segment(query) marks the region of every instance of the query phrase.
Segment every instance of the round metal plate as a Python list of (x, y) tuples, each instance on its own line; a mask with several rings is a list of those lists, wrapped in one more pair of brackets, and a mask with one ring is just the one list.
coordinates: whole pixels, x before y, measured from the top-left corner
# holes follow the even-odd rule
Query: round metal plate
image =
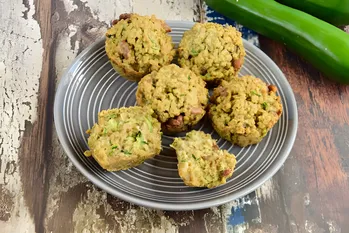
[[(243, 66), (240, 75), (251, 74), (260, 78), (269, 84), (276, 85), (284, 107), (282, 116), (279, 121), (263, 140), (257, 145), (241, 148), (219, 138), (205, 118), (196, 128), (212, 134), (213, 138), (217, 139), (220, 147), (228, 150), (237, 156), (237, 164), (233, 175), (226, 184), (213, 189), (193, 188), (185, 186), (177, 173), (177, 162), (174, 150), (169, 147), (174, 137), (164, 135), (161, 154), (137, 167), (123, 171), (115, 172), (108, 172), (104, 170), (96, 163), (92, 157), (86, 158), (83, 153), (88, 147), (86, 130), (96, 122), (98, 112), (104, 109), (136, 105), (135, 94), (137, 87), (137, 83), (127, 81), (115, 72), (109, 62), (104, 49), (104, 39), (101, 39), (90, 46), (80, 54), (62, 77), (56, 93), (54, 111), (55, 124), (59, 139), (66, 153), (77, 168), (92, 182), (109, 193), (124, 200), (140, 205), (165, 210), (189, 210), (206, 208), (223, 204), (243, 196), (253, 191), (276, 173), (284, 163), (293, 145), (297, 129), (297, 111), (295, 99), (291, 88), (287, 80), (280, 70), (269, 57), (252, 44), (244, 41), (247, 55)], [(193, 26), (192, 22), (167, 21), (172, 29), (171, 35), (175, 44), (178, 44), (184, 32)]]

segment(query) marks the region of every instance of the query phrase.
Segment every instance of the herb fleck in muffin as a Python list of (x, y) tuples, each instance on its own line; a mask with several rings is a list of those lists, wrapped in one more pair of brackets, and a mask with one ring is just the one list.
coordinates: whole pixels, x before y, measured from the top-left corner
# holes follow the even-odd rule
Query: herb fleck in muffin
[(216, 141), (212, 139), (210, 135), (200, 131), (192, 131), (187, 133), (185, 138), (175, 138), (174, 142), (171, 145), (176, 151), (178, 162), (178, 169), (180, 177), (181, 177), (186, 185), (196, 187), (205, 187), (212, 188), (226, 183), (226, 180), (232, 176), (236, 164), (236, 160), (234, 155), (225, 150), (220, 150), (216, 143)]
[(132, 81), (138, 81), (145, 75), (165, 65), (170, 64), (173, 59), (175, 52), (172, 42), (172, 37), (167, 33), (171, 31), (169, 26), (162, 20), (158, 19), (154, 16), (142, 16), (135, 14), (122, 14), (119, 19), (113, 22), (114, 25), (106, 32), (106, 38), (105, 47), (107, 55), (116, 71), (126, 78)]
[(181, 68), (174, 64), (162, 67), (159, 71), (155, 71), (143, 78), (139, 83), (136, 97), (138, 105), (143, 106), (148, 106), (152, 108), (156, 114), (159, 121), (161, 122), (163, 131), (167, 133), (174, 133), (188, 130), (202, 119), (206, 112), (205, 109), (208, 102), (208, 91), (205, 87), (205, 82), (191, 71), (189, 69)]
[(160, 124), (153, 116), (153, 110), (136, 106), (134, 107), (125, 107), (118, 109), (103, 110), (98, 115), (98, 122), (90, 129), (86, 132), (89, 134), (88, 143), (90, 150), (85, 152), (86, 156), (93, 156), (95, 160), (99, 163), (101, 167), (109, 171), (115, 171), (127, 169), (139, 165), (145, 160), (151, 158), (160, 153), (161, 147), (161, 141)]
[(282, 113), (282, 105), (279, 96), (276, 95), (277, 89), (274, 85), (268, 85), (258, 78), (251, 76), (245, 76), (240, 78), (234, 77), (230, 82), (224, 81), (219, 87), (215, 88), (211, 100), (212, 104), (210, 105), (209, 116), (212, 122), (213, 127), (221, 137), (229, 141), (242, 147), (259, 143), (266, 135), (269, 131), (278, 121)]
[(225, 79), (229, 80), (232, 77), (237, 75), (244, 62), (245, 52), (241, 35), (241, 33), (231, 26), (224, 26), (214, 23), (196, 23), (193, 28), (185, 32), (178, 48), (179, 58), (179, 63), (181, 67), (186, 67), (190, 69), (195, 73), (200, 76), (211, 85), (217, 85), (221, 80)]

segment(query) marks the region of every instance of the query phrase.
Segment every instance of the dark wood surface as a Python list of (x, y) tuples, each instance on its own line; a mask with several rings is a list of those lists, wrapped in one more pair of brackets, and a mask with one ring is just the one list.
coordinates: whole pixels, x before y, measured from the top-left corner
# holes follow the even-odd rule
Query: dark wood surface
[[(103, 33), (108, 24), (95, 16), (102, 12), (95, 12), (84, 2), (76, 0), (70, 2), (75, 6), (74, 10), (67, 12), (63, 1), (51, 1), (35, 0), (34, 5), (36, 10), (33, 17), (40, 27), (43, 52), (42, 67), (38, 92), (37, 117), (34, 123), (27, 121), (20, 142), (18, 161), (1, 165), (7, 155), (1, 152), (0, 173), (4, 175), (4, 180), (0, 185), (0, 227), (4, 226), (10, 232), (22, 223), (24, 232), (164, 232), (199, 233), (203, 232), (290, 233), (328, 233), (349, 232), (349, 197), (348, 193), (349, 155), (349, 87), (336, 84), (330, 81), (310, 65), (288, 50), (282, 45), (264, 37), (259, 37), (261, 49), (275, 61), (290, 82), (296, 97), (299, 114), (299, 126), (296, 141), (289, 157), (280, 171), (262, 187), (244, 198), (219, 207), (196, 211), (176, 212), (158, 211), (136, 206), (113, 197), (98, 189), (82, 176), (72, 165), (65, 155), (58, 141), (53, 124), (53, 104), (56, 85), (59, 80), (59, 75), (74, 57)], [(9, 191), (5, 177), (17, 172), (19, 174), (23, 199), (23, 203)], [(26, 206), (31, 223), (15, 221), (16, 207), (20, 209)], [(193, 20), (203, 19), (201, 6), (193, 9)], [(62, 54), (61, 48), (65, 48), (68, 52)], [(73, 36), (67, 37), (72, 31), (76, 31)], [(34, 224), (32, 229), (24, 224)], [(170, 11), (173, 3), (167, 3)], [(102, 5), (104, 1), (93, 1)]]
[(348, 87), (331, 82), (315, 69), (283, 46), (266, 38), (260, 38), (261, 47), (276, 63), (282, 70), (288, 79), (296, 97), (299, 114), (299, 125), (297, 137), (292, 151), (284, 167), (273, 179), (276, 184), (275, 200), (261, 201), (261, 211), (264, 215), (267, 222), (279, 226), (279, 232), (341, 232), (349, 232), (349, 202), (348, 187), (349, 135), (348, 116), (349, 110)]

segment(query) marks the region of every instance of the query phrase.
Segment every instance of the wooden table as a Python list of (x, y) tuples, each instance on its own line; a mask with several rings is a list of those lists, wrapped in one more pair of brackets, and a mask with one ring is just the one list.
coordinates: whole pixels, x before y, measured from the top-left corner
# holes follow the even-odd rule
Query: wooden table
[(125, 12), (136, 12), (140, 14), (154, 14), (164, 19), (204, 21), (208, 19), (205, 15), (205, 8), (199, 0), (33, 0), (0, 1), (0, 40), (1, 44), (0, 65), (0, 232), (63, 232), (191, 232), (217, 232), (320, 233), (349, 232), (349, 185), (347, 175), (349, 171), (349, 88), (335, 84), (327, 80), (319, 72), (281, 45), (269, 39), (259, 37), (260, 48), (272, 58), (286, 75), (295, 93), (299, 114), (299, 129), (294, 147), (288, 159), (280, 171), (255, 192), (245, 197), (222, 206), (198, 211), (178, 212), (157, 211), (129, 204), (111, 196), (95, 187), (74, 168), (59, 144), (53, 123), (53, 104), (55, 89), (63, 71), (84, 48), (103, 35), (111, 20)]

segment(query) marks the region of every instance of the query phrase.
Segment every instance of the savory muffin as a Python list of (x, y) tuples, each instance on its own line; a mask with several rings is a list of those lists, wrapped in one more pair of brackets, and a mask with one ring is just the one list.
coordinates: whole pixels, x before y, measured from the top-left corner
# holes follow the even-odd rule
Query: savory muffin
[(226, 183), (226, 180), (232, 176), (236, 164), (236, 160), (234, 155), (225, 150), (220, 150), (215, 140), (212, 139), (210, 135), (200, 131), (192, 131), (187, 133), (185, 138), (175, 138), (174, 142), (170, 146), (176, 150), (178, 162), (178, 170), (180, 176), (186, 185), (196, 187), (204, 187), (213, 188)]
[(94, 124), (92, 128), (86, 131), (89, 135), (88, 144), (90, 150), (85, 152), (86, 157), (92, 155), (101, 167), (109, 171), (115, 171), (127, 169), (139, 165), (145, 160), (151, 158), (160, 153), (161, 147), (161, 141), (160, 124), (153, 116), (153, 109), (135, 106), (133, 107), (124, 107), (117, 109), (102, 110), (98, 115), (98, 123)]
[(152, 108), (156, 114), (159, 121), (161, 122), (163, 131), (167, 133), (173, 133), (185, 131), (198, 123), (206, 113), (205, 109), (208, 102), (208, 91), (205, 87), (205, 82), (191, 71), (189, 69), (181, 68), (174, 64), (162, 67), (159, 71), (155, 71), (148, 75), (147, 75), (139, 82), (136, 97), (138, 105), (143, 106), (148, 106)]
[(196, 23), (193, 28), (185, 32), (179, 45), (178, 52), (179, 57), (178, 61), (181, 67), (186, 67), (190, 69), (195, 73), (203, 78), (207, 82), (212, 85), (217, 85), (220, 81), (224, 79), (228, 80), (232, 77), (237, 75), (244, 62), (245, 52), (241, 33), (231, 26), (225, 26), (214, 23)]
[(172, 30), (163, 20), (158, 19), (154, 16), (142, 16), (135, 14), (122, 14), (119, 19), (113, 22), (114, 25), (106, 32), (106, 37), (105, 48), (108, 58), (109, 58), (114, 69), (124, 77), (132, 81), (138, 81), (145, 75), (165, 65), (170, 64), (173, 59), (175, 52), (171, 36), (167, 34)]
[(258, 78), (248, 75), (240, 78), (234, 77), (229, 82), (223, 81), (219, 87), (215, 88), (211, 100), (212, 104), (210, 104), (209, 114), (213, 127), (221, 137), (233, 143), (242, 147), (253, 144), (259, 143), (268, 132), (278, 121), (282, 113), (282, 105), (279, 96), (276, 95), (277, 89), (274, 85), (268, 85)]

